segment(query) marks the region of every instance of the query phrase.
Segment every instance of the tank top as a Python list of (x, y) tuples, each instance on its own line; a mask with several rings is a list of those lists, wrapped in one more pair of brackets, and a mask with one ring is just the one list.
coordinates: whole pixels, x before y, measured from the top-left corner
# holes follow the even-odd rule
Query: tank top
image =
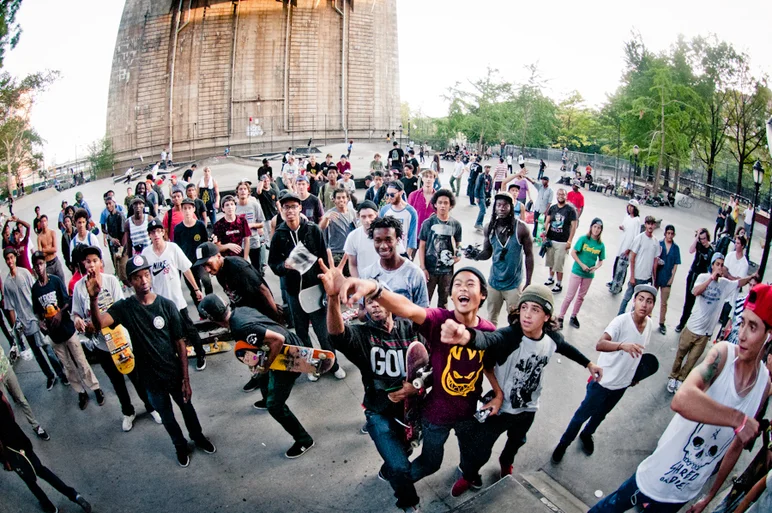
[[(489, 285), (494, 289), (501, 291), (505, 291), (512, 290), (520, 286), (522, 279), (522, 247), (517, 236), (517, 231), (520, 221), (516, 220), (514, 231), (512, 235), (507, 238), (501, 239), (494, 233), (489, 233), (489, 238), (492, 248), (492, 263), (489, 280)], [(502, 252), (505, 256), (502, 259)]]
[(208, 209), (212, 207), (215, 199), (214, 186), (214, 179), (210, 176), (209, 182), (205, 182), (205, 178), (202, 177), (198, 184), (199, 190), (199, 197), (205, 204)]
[(142, 249), (150, 245), (150, 239), (147, 231), (148, 217), (144, 215), (143, 221), (140, 225), (136, 225), (131, 217), (129, 220), (130, 237), (132, 242), (132, 247), (135, 248), (134, 253), (135, 255), (141, 253)]
[[(697, 496), (725, 454), (735, 436), (733, 428), (699, 423), (688, 420), (676, 414), (659, 440), (655, 451), (639, 465), (636, 474), (637, 484), (642, 493), (654, 500), (665, 503), (685, 503)], [(755, 415), (765, 395), (769, 378), (767, 367), (760, 361), (756, 383), (745, 397), (740, 397), (735, 390), (735, 366), (737, 346), (729, 346), (727, 358), (732, 364), (726, 365), (714, 383), (707, 391), (707, 395), (720, 404), (739, 410), (749, 417)]]

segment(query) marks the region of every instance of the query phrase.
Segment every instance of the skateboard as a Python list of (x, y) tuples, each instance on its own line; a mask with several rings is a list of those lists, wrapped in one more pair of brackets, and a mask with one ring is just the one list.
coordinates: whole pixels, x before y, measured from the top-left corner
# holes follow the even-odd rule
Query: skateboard
[[(335, 356), (334, 352), (320, 349), (284, 344), (279, 353), (270, 366), (269, 370), (313, 374), (317, 377), (331, 370), (335, 363)], [(236, 357), (251, 368), (255, 368), (259, 371), (264, 371), (269, 353), (269, 347), (265, 345), (256, 351), (240, 350), (236, 352)]]
[(623, 288), (625, 279), (629, 265), (629, 259), (626, 257), (620, 257), (617, 266), (616, 272), (614, 275), (609, 289), (612, 294), (617, 294), (621, 292)]
[[(405, 357), (406, 380), (419, 390), (425, 389), (432, 372), (429, 366), (429, 356), (426, 347), (420, 342), (416, 341), (411, 343), (408, 347)], [(405, 429), (405, 441), (414, 449), (420, 445), (422, 439), (420, 407), (421, 403), (420, 394), (404, 399), (404, 415), (402, 424)]]
[(645, 353), (641, 355), (639, 363), (633, 378), (632, 383), (635, 384), (651, 376), (657, 372), (659, 368), (659, 362), (655, 355), (649, 353)]
[[(228, 351), (232, 351), (233, 347), (229, 342), (223, 341), (215, 340), (211, 342), (206, 342), (202, 339), (203, 344), (202, 345), (206, 355), (210, 355)], [(186, 352), (189, 359), (197, 355), (195, 353), (195, 348), (192, 346), (186, 346)]]
[(9, 463), (15, 472), (26, 482), (36, 482), (38, 479), (33, 466), (27, 457), (24, 450), (17, 450), (6, 446), (7, 451), (5, 455)]
[[(228, 328), (207, 320), (194, 321), (194, 325), (199, 333), (205, 353), (209, 355), (233, 350), (233, 345), (224, 340), (233, 340)], [(195, 348), (189, 344), (186, 349), (188, 358), (195, 356)]]
[(132, 348), (126, 338), (124, 329), (120, 324), (113, 329), (108, 327), (102, 328), (102, 333), (105, 339), (109, 351), (116, 366), (120, 373), (124, 374), (128, 374), (132, 372), (135, 366), (135, 359)]

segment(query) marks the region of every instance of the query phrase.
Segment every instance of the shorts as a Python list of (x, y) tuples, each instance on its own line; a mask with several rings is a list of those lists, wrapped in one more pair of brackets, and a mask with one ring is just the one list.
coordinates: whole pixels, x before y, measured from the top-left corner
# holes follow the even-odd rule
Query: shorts
[(547, 250), (545, 263), (552, 271), (562, 273), (566, 256), (567, 242), (558, 242), (552, 241), (551, 245)]

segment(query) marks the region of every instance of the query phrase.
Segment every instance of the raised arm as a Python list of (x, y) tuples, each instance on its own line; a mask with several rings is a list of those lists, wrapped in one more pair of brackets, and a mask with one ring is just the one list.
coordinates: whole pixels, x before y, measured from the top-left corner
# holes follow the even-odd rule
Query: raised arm
[(88, 273), (86, 282), (86, 286), (90, 301), (91, 321), (96, 331), (100, 331), (104, 327), (112, 326), (115, 322), (111, 315), (107, 312), (101, 313), (98, 301), (98, 296), (102, 286), (102, 277), (101, 273), (97, 273), (93, 271)]

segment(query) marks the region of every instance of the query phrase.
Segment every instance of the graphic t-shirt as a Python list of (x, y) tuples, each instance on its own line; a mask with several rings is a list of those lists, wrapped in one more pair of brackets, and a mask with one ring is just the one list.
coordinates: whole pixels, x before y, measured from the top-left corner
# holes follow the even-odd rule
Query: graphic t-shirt
[(175, 243), (167, 242), (164, 251), (158, 256), (150, 245), (141, 252), (151, 266), (152, 288), (155, 293), (174, 302), (178, 309), (187, 308), (187, 303), (182, 293), (180, 273), (183, 273), (191, 268), (191, 262)]
[(365, 269), (359, 268), (360, 278), (365, 279), (374, 279), (378, 280), (387, 286), (393, 292), (407, 298), (415, 304), (422, 307), (429, 307), (428, 291), (425, 276), (418, 266), (406, 258), (400, 267), (394, 270), (387, 270), (381, 267), (380, 259)]
[[(115, 276), (102, 273), (102, 287), (97, 298), (97, 302), (101, 314), (105, 312), (117, 301), (124, 299), (123, 291), (120, 282)], [(80, 317), (87, 323), (91, 323), (90, 298), (86, 286), (86, 279), (82, 278), (74, 285), (72, 309), (74, 314)], [(98, 348), (104, 351), (109, 351), (103, 335), (100, 330), (91, 337)], [(131, 341), (125, 329), (124, 330), (130, 345)]]
[(306, 347), (306, 345), (295, 333), (287, 331), (285, 327), (279, 324), (272, 319), (262, 314), (253, 308), (245, 307), (237, 307), (232, 310), (232, 314), (229, 320), (229, 326), (234, 340), (244, 341), (258, 347), (261, 347), (265, 338), (266, 331), (269, 330), (280, 334), (286, 338), (284, 344)]
[(313, 195), (309, 195), (306, 199), (301, 201), (301, 212), (305, 215), (309, 222), (312, 222), (318, 224), (324, 212), (322, 203), (319, 198)]
[[(582, 263), (589, 267), (593, 267), (598, 260), (605, 261), (605, 246), (602, 242), (598, 241), (587, 235), (583, 235), (577, 241), (573, 249), (577, 252), (577, 256)], [(583, 278), (594, 278), (594, 272), (587, 272), (582, 269), (577, 262), (573, 262), (572, 273)]]
[[(228, 222), (224, 216), (214, 224), (213, 234), (217, 237), (218, 242), (222, 245), (232, 243), (242, 247), (244, 238), (251, 236), (251, 231), (244, 216), (237, 216), (233, 222)], [(227, 248), (221, 251), (222, 256), (236, 256), (237, 254)], [(237, 256), (244, 256), (242, 254)]]
[(549, 240), (556, 242), (567, 242), (571, 232), (571, 223), (576, 220), (576, 211), (571, 204), (566, 203), (561, 207), (556, 204), (552, 205), (547, 214), (550, 218), (550, 224), (546, 235)]
[[(640, 357), (634, 357), (622, 350), (610, 352), (600, 352), (597, 365), (603, 368), (603, 375), (599, 384), (608, 390), (616, 390), (629, 387), (640, 362)], [(614, 318), (604, 331), (610, 336), (612, 342), (637, 344), (645, 348), (648, 344), (651, 334), (653, 321), (647, 317), (643, 333), (639, 332), (633, 318), (632, 312), (628, 312)]]
[[(248, 224), (261, 223), (265, 221), (262, 209), (259, 203), (253, 198), (249, 198), (246, 205), (236, 204), (236, 214), (245, 218)], [(257, 228), (250, 228), (250, 249), (256, 249), (260, 247), (260, 240), (258, 230)]]
[(461, 243), (462, 229), (461, 224), (451, 217), (445, 222), (441, 221), (435, 214), (428, 219), (424, 222), (421, 228), (419, 239), (425, 242), (425, 266), (431, 275), (443, 275), (451, 273), (453, 269), (455, 252), (454, 247), (458, 247)]
[(197, 220), (195, 224), (191, 227), (187, 227), (182, 222), (175, 227), (175, 242), (180, 248), (188, 259), (193, 263), (197, 260), (195, 252), (197, 247), (208, 240), (208, 233), (206, 227), (202, 221)]
[[(459, 421), (472, 418), (482, 391), (483, 358), (485, 351), (467, 347), (444, 344), (440, 342), (441, 325), (448, 319), (454, 318), (454, 312), (440, 308), (427, 308), (426, 319), (419, 330), (427, 342), (430, 355), (430, 361), (433, 372), (433, 387), (423, 404), (423, 415), (430, 423), (438, 425), (451, 425)], [(478, 317), (477, 329), (485, 331), (495, 331), (495, 326), (488, 321)]]
[(693, 312), (686, 324), (686, 328), (694, 334), (700, 336), (711, 335), (718, 321), (724, 302), (737, 290), (739, 282), (726, 279), (722, 277), (717, 281), (711, 280), (711, 273), (703, 273), (698, 276), (693, 286), (696, 287), (710, 280), (710, 283), (701, 295), (697, 296)]
[(22, 324), (23, 330), (25, 335), (32, 335), (39, 332), (39, 323), (33, 311), (33, 307), (31, 290), (35, 280), (27, 269), (17, 266), (15, 278), (9, 274), (5, 278), (2, 285), (3, 297), (6, 309), (15, 311), (17, 322)]
[[(35, 281), (31, 289), (33, 310), (38, 317), (45, 315), (47, 311), (56, 312), (60, 310), (69, 302), (70, 298), (64, 284), (61, 279), (54, 275), (48, 275), (48, 281), (45, 285), (41, 285), (39, 281)], [(68, 312), (62, 312), (61, 317), (61, 321), (57, 327), (49, 329), (48, 334), (54, 343), (61, 343), (70, 339), (75, 332), (74, 324)]]
[(401, 148), (397, 147), (392, 149), (389, 153), (389, 157), (391, 160), (391, 168), (402, 169), (403, 165), (402, 161), (404, 158), (404, 152)]
[(339, 212), (336, 207), (328, 211), (328, 213), (333, 212), (338, 215), (333, 215), (325, 231), (325, 235), (327, 239), (328, 248), (335, 254), (340, 254), (344, 253), (344, 248), (348, 235), (354, 230), (354, 216), (353, 212), (349, 210), (344, 213)]
[(703, 273), (709, 272), (710, 264), (714, 250), (710, 245), (706, 247), (698, 241), (695, 254), (694, 259), (690, 268), (690, 273), (697, 275)]

